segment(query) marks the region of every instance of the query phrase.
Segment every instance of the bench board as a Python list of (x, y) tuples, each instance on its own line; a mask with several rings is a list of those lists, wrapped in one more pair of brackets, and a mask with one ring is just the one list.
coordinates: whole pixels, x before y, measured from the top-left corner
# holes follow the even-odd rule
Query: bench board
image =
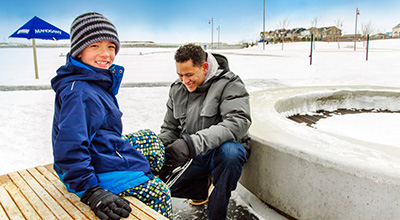
[[(53, 169), (53, 165), (49, 164), (15, 172), (0, 176), (0, 219), (91, 219), (98, 219), (86, 204), (80, 203), (80, 198), (74, 194), (68, 192), (62, 182), (61, 182)], [(130, 203), (132, 210), (131, 214), (127, 219), (153, 220), (166, 219), (166, 218), (137, 199), (129, 196), (125, 197)]]

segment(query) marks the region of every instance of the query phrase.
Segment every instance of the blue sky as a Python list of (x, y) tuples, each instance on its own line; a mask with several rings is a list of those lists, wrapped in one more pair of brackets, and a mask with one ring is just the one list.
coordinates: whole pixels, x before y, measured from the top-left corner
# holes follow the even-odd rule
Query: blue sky
[[(7, 37), (35, 15), (69, 33), (70, 24), (76, 16), (89, 11), (94, 11), (102, 13), (114, 23), (118, 30), (121, 40), (127, 40), (154, 41), (158, 43), (205, 42), (211, 42), (211, 25), (209, 21), (212, 17), (214, 22), (213, 38), (214, 42), (218, 42), (218, 32), (216, 28), (220, 25), (220, 41), (230, 43), (256, 40), (263, 28), (263, 0), (203, 0), (199, 1), (181, 0), (111, 0), (83, 1), (71, 0), (65, 1), (35, 0), (2, 0), (0, 11), (0, 42), (20, 42), (21, 40)], [(361, 25), (371, 22), (376, 32), (390, 32), (394, 26), (400, 23), (400, 0), (328, 0), (287, 0), (283, 1), (275, 0), (265, 0), (266, 18), (266, 30), (272, 30), (278, 28), (285, 19), (288, 23), (287, 28), (302, 27), (309, 28), (313, 19), (318, 18), (318, 27), (335, 25), (334, 20), (343, 20), (343, 33), (353, 34), (355, 27), (355, 11), (358, 6), (360, 13), (358, 20), (358, 30), (361, 30)]]

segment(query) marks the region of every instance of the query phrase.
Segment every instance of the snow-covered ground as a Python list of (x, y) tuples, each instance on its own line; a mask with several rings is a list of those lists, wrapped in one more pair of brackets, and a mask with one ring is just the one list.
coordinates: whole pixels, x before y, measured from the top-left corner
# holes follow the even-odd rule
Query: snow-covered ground
[[(345, 42), (337, 43), (317, 42), (313, 54), (312, 65), (310, 65), (310, 43), (286, 43), (283, 50), (281, 44), (267, 45), (264, 51), (262, 45), (240, 50), (213, 50), (224, 55), (228, 58), (231, 70), (242, 77), (250, 92), (265, 89), (283, 87), (338, 85), (372, 85), (400, 87), (399, 71), (400, 67), (400, 39), (374, 41), (370, 42), (368, 61), (366, 61), (366, 51), (361, 41), (357, 45), (357, 51), (353, 49), (354, 42)], [(51, 128), (53, 112), (54, 92), (50, 90), (39, 90), (37, 91), (0, 91), (0, 168), (0, 175), (14, 171), (44, 164), (52, 163)], [(69, 48), (37, 48), (39, 71), (39, 79), (34, 79), (34, 70), (32, 48), (0, 48), (0, 88), (24, 85), (40, 85), (49, 86), (57, 68), (65, 63), (65, 56), (59, 56), (68, 53)], [(124, 133), (148, 127), (158, 133), (165, 111), (165, 105), (168, 95), (168, 87), (122, 87), (117, 97), (123, 114)], [(124, 66), (126, 70), (123, 83), (151, 82), (173, 82), (177, 77), (173, 58), (176, 48), (122, 48), (117, 56), (115, 63)], [(394, 140), (390, 145), (399, 146), (399, 114), (371, 114), (360, 116), (353, 116), (356, 121), (351, 123), (359, 132), (343, 129), (349, 127), (350, 119), (335, 116), (329, 119), (321, 120), (318, 124), (318, 129), (331, 128), (330, 132), (344, 132), (348, 136), (352, 135), (356, 138), (387, 144), (384, 140)], [(281, 219), (279, 215), (261, 211), (265, 214), (258, 213), (261, 218), (270, 219)], [(364, 129), (375, 127), (381, 132), (367, 133)], [(238, 198), (239, 203), (249, 203), (251, 199)], [(240, 187), (237, 193), (243, 196), (243, 191)], [(387, 132), (383, 131), (382, 127), (388, 128)], [(384, 124), (373, 124), (380, 122)]]
[(400, 121), (400, 113), (360, 113), (362, 114), (339, 115), (335, 115), (330, 118), (324, 119), (319, 120), (314, 127), (320, 130), (333, 133), (344, 136), (349, 136), (353, 138), (375, 143), (389, 145), (397, 147), (400, 147), (400, 127), (399, 129)]

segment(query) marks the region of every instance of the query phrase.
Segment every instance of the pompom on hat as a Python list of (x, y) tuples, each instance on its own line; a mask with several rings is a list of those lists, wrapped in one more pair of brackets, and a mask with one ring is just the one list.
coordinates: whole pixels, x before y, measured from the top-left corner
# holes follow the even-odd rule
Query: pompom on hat
[(85, 48), (94, 43), (107, 40), (115, 44), (116, 46), (115, 50), (115, 54), (117, 54), (120, 48), (120, 43), (117, 31), (115, 26), (105, 17), (101, 14), (95, 12), (91, 12), (80, 15), (76, 18), (71, 25), (71, 30), (70, 34), (71, 38), (71, 47), (70, 54), (72, 58), (76, 58)]

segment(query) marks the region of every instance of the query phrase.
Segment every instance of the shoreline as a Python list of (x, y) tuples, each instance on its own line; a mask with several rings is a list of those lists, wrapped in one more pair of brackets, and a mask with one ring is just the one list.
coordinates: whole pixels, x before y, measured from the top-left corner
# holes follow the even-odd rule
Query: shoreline
[[(189, 42), (179, 43), (161, 43), (147, 42), (125, 41), (121, 41), (121, 48), (177, 48)], [(220, 43), (213, 43), (213, 49), (241, 49), (246, 47), (246, 45), (238, 43), (234, 44)], [(47, 43), (39, 44), (41, 43), (36, 44), (36, 48), (69, 48), (70, 46), (69, 42), (67, 43), (59, 43), (55, 42), (53, 43)], [(0, 48), (28, 48), (32, 47), (31, 41), (30, 43), (0, 43)], [(211, 43), (205, 42), (193, 42), (194, 44), (202, 46), (206, 48), (211, 48)]]

